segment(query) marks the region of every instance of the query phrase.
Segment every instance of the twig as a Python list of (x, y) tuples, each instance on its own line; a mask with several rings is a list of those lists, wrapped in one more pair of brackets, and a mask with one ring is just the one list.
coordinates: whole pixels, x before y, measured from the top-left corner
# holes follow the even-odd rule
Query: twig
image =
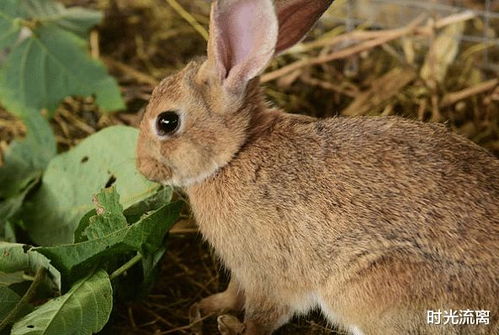
[(299, 78), (304, 82), (304, 83), (312, 86), (316, 86), (321, 88), (327, 90), (339, 93), (345, 95), (349, 97), (355, 98), (357, 94), (341, 87), (342, 86), (332, 84), (332, 83), (314, 78), (308, 75), (304, 75)]
[(393, 30), (381, 37), (367, 41), (358, 45), (325, 55), (307, 59), (300, 60), (283, 67), (283, 68), (264, 74), (261, 78), (261, 82), (267, 82), (278, 78), (288, 73), (306, 66), (315, 65), (328, 62), (336, 59), (345, 58), (357, 54), (401, 37), (414, 31), (419, 24), (423, 21), (424, 17), (419, 17), (405, 27), (400, 29)]
[(207, 42), (208, 40), (208, 33), (206, 29), (188, 12), (175, 0), (165, 0), (176, 12), (194, 28)]
[(171, 234), (192, 234), (199, 233), (199, 230), (196, 228), (173, 228), (168, 232)]
[(412, 68), (406, 67), (397, 67), (382, 76), (376, 79), (371, 84), (371, 88), (358, 94), (354, 100), (344, 109), (343, 109), (341, 114), (351, 116), (362, 115), (366, 115), (375, 111), (385, 108), (392, 98), (398, 94), (406, 86), (415, 79), (416, 74)]
[(24, 306), (34, 297), (37, 289), (43, 280), (46, 272), (46, 268), (41, 268), (37, 270), (37, 271), (33, 281), (26, 292), (20, 300), (15, 306), (8, 314), (5, 319), (0, 322), (0, 332), (8, 325), (15, 321), (16, 317)]
[[(96, 130), (87, 124), (77, 117), (72, 113), (65, 109), (61, 109), (60, 108), (59, 113), (67, 119), (72, 121), (72, 124), (84, 132), (88, 134), (94, 134)], [(68, 137), (70, 136), (66, 134), (67, 138)]]
[[(348, 41), (359, 41), (371, 39), (380, 38), (400, 31), (400, 28), (396, 29), (393, 29), (377, 31), (369, 31), (357, 30), (329, 38), (322, 38), (318, 40), (298, 45), (293, 48), (294, 53), (302, 52), (306, 52), (316, 48), (328, 46), (330, 47)], [(424, 27), (416, 27), (414, 33), (418, 35), (427, 35), (431, 34), (433, 28), (440, 29), (448, 25), (459, 22), (469, 20), (477, 16), (476, 14), (470, 11), (465, 11), (465, 12), (448, 16), (437, 21), (430, 27), (426, 26)]]
[(170, 234), (179, 234), (194, 233), (198, 233), (199, 231), (196, 225), (192, 221), (188, 220), (181, 220), (175, 224), (169, 231)]
[(283, 67), (277, 70), (262, 75), (261, 81), (266, 82), (274, 80), (288, 73), (306, 66), (315, 65), (350, 56), (386, 43), (412, 33), (419, 35), (426, 35), (431, 34), (433, 28), (439, 29), (451, 24), (471, 19), (477, 15), (471, 11), (467, 11), (462, 13), (451, 15), (437, 21), (430, 27), (417, 27), (425, 19), (420, 16), (403, 28), (380, 31), (356, 31), (335, 37), (329, 40), (320, 40), (309, 44), (305, 44), (302, 50), (306, 51), (317, 47), (330, 46), (350, 40), (368, 40), (357, 45), (322, 56), (300, 60)]
[(56, 139), (57, 143), (58, 143), (66, 145), (70, 147), (74, 145), (74, 142), (71, 140), (67, 138), (57, 135), (56, 134)]
[(102, 60), (109, 66), (115, 68), (120, 71), (128, 75), (138, 81), (152, 86), (156, 86), (159, 82), (157, 79), (145, 73), (143, 73), (135, 69), (128, 65), (108, 57), (102, 57)]
[[(366, 31), (358, 30), (350, 32), (346, 33), (330, 38), (321, 38), (317, 40), (297, 45), (291, 49), (292, 53), (304, 53), (317, 48), (324, 47), (331, 47), (341, 43), (354, 41), (358, 41), (376, 38), (383, 36), (388, 32), (392, 30), (374, 31)], [(291, 53), (289, 52), (285, 52), (284, 54)]]
[(423, 121), (427, 105), (427, 100), (423, 99), (419, 105), (417, 114), (418, 116), (418, 120)]
[(90, 34), (90, 47), (91, 55), (93, 59), (99, 59), (100, 55), (99, 40), (99, 35), (98, 31), (94, 30), (92, 30)]
[(62, 132), (66, 138), (68, 138), (70, 137), (70, 133), (68, 128), (64, 120), (60, 115), (56, 114), (55, 113), (54, 118), (55, 122), (60, 126)]
[(443, 98), (440, 105), (441, 107), (445, 107), (453, 104), (459, 101), (478, 94), (486, 91), (491, 90), (499, 84), (499, 79), (491, 79), (493, 80), (486, 81), (478, 84), (472, 87), (467, 88), (459, 91), (446, 94)]
[[(175, 327), (175, 325), (164, 318), (157, 313), (150, 309), (140, 306), (141, 309), (147, 313), (148, 313), (155, 317), (157, 322), (158, 321), (159, 321), (168, 327), (173, 328), (171, 327)], [(183, 333), (185, 333), (187, 332), (183, 330), (179, 330)]]
[(24, 124), (20, 120), (16, 119), (6, 119), (0, 118), (0, 127), (11, 128), (15, 128), (16, 132), (20, 133), (26, 131)]
[(191, 328), (196, 324), (212, 316), (213, 314), (214, 313), (210, 313), (196, 320), (185, 326), (183, 326), (168, 330), (160, 333), (161, 334), (168, 334), (173, 333), (178, 331), (187, 330)]
[(127, 310), (130, 323), (131, 323), (133, 329), (136, 330), (137, 328), (137, 326), (133, 315), (133, 311), (131, 306), (128, 306)]
[(435, 92), (431, 97), (432, 114), (431, 117), (430, 122), (436, 123), (442, 121), (442, 115), (439, 108), (439, 97)]
[(421, 27), (416, 28), (415, 33), (421, 35), (430, 35), (434, 29), (440, 29), (446, 26), (460, 22), (469, 20), (477, 16), (474, 12), (470, 11), (466, 11), (464, 12), (448, 16), (444, 18), (438, 20), (434, 22), (431, 26)]

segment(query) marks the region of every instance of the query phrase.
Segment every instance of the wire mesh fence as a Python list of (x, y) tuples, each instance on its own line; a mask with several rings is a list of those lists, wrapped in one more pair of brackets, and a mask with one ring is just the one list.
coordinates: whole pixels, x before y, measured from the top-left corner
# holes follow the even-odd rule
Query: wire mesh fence
[(344, 23), (347, 30), (352, 30), (360, 26), (375, 29), (397, 28), (405, 25), (420, 16), (425, 16), (435, 21), (441, 18), (457, 14), (470, 13), (472, 17), (466, 24), (464, 31), (452, 37), (459, 39), (463, 47), (473, 47), (479, 50), (483, 58), (480, 66), (499, 73), (499, 0), (368, 0), (345, 0), (333, 10), (328, 12), (331, 19)]

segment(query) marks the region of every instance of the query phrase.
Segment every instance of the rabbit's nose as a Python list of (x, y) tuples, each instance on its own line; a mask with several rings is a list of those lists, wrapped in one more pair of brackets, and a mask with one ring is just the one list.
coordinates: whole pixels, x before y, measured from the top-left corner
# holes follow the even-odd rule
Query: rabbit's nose
[(153, 175), (154, 163), (152, 159), (147, 157), (144, 155), (138, 155), (137, 157), (136, 164), (137, 170), (147, 178), (150, 179), (149, 176)]
[(142, 155), (138, 155), (137, 158), (137, 163), (136, 161), (138, 171), (148, 179), (153, 182), (164, 183), (170, 180), (172, 176), (171, 169), (163, 164), (162, 164), (153, 158), (148, 156)]
[(147, 150), (142, 146), (140, 140), (137, 147), (136, 162), (136, 167), (139, 172), (147, 177), (149, 169), (150, 170), (151, 163), (152, 159), (149, 154)]

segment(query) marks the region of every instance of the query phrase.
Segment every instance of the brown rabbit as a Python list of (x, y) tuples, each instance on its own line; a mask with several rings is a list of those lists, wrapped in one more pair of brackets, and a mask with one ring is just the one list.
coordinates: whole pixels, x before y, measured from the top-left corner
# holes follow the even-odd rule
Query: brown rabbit
[[(258, 76), (272, 57), (300, 40), (331, 2), (298, 0), (274, 3), (270, 0), (219, 0), (212, 5), (208, 58), (191, 62), (184, 70), (163, 80), (154, 92), (142, 122), (137, 151), (139, 171), (152, 180), (181, 187), (188, 196), (200, 230), (232, 274), (227, 291), (205, 298), (196, 306), (203, 313), (244, 309), (244, 334), (270, 334), (296, 314), (318, 307), (329, 321), (354, 334), (499, 334), (499, 161), (475, 144), (446, 130), (443, 126), (390, 117), (318, 119), (294, 115), (269, 107), (259, 86)], [(467, 309), (489, 311), (488, 324), (460, 325), (449, 319), (438, 324), (428, 324), (429, 311), (452, 313)], [(221, 317), (218, 324), (225, 333), (237, 332), (226, 325), (227, 318)]]

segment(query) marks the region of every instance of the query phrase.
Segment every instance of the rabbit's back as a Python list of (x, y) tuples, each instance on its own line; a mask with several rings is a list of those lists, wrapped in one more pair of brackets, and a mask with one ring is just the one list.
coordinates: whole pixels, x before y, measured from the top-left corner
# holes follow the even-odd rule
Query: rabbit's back
[(248, 180), (249, 184), (254, 183), (263, 199), (290, 211), (289, 220), (296, 218), (293, 207), (324, 217), (319, 226), (331, 230), (331, 235), (340, 240), (348, 237), (342, 233), (350, 232), (353, 241), (370, 243), (378, 241), (381, 245), (389, 245), (391, 240), (404, 245), (413, 252), (421, 249), (421, 257), (428, 257), (425, 251), (441, 255), (447, 260), (469, 264), (484, 263), (497, 266), (495, 274), (499, 275), (499, 161), (486, 151), (470, 141), (454, 134), (441, 125), (404, 120), (399, 118), (334, 118), (317, 121), (290, 117), (275, 127), (268, 140), (263, 137), (254, 146), (255, 154), (240, 159), (252, 161), (255, 167), (254, 180)]

